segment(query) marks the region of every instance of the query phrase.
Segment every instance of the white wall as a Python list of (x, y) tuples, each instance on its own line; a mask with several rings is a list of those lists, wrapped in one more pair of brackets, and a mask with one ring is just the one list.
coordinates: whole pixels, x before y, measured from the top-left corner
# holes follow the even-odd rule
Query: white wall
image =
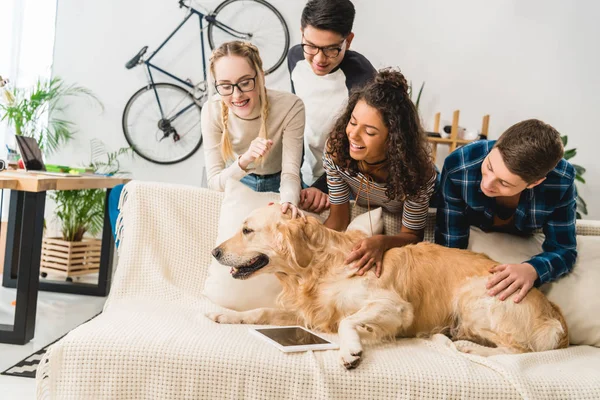
[[(600, 106), (600, 81), (595, 72), (600, 70), (600, 54), (597, 41), (600, 36), (600, 27), (595, 21), (600, 14), (600, 3), (587, 1), (537, 0), (488, 1), (462, 0), (430, 0), (418, 2), (391, 0), (355, 0), (357, 15), (353, 47), (367, 56), (376, 67), (397, 66), (417, 85), (427, 81), (421, 108), (425, 128), (431, 128), (434, 113), (441, 110), (443, 119), (450, 120), (453, 109), (461, 109), (461, 126), (479, 128), (483, 114), (491, 114), (490, 138), (496, 138), (513, 123), (529, 118), (539, 118), (555, 126), (561, 133), (569, 135), (569, 147), (578, 147), (578, 156), (573, 160), (587, 168), (587, 185), (581, 187), (581, 194), (588, 202), (591, 218), (600, 219), (600, 166), (594, 163), (600, 140), (595, 128), (593, 115)], [(123, 65), (144, 45), (156, 46), (182, 18), (182, 11), (177, 8), (176, 1), (143, 0), (105, 0), (101, 2), (58, 0), (54, 74), (92, 89), (105, 104), (106, 110), (102, 115), (85, 104), (73, 103), (68, 116), (80, 125), (79, 139), (59, 156), (70, 162), (87, 161), (89, 138), (100, 137), (111, 149), (127, 145), (120, 126), (123, 107), (132, 93), (145, 83), (142, 69), (126, 70)], [(199, 183), (203, 158), (200, 150), (195, 157), (174, 166), (158, 166), (138, 158), (127, 166), (137, 179), (190, 183)], [(172, 49), (162, 54), (162, 65), (185, 76), (197, 79), (201, 76), (196, 29), (183, 33)], [(299, 19), (305, 0), (271, 0), (288, 21), (293, 43), (299, 42)], [(266, 81), (271, 88), (289, 89), (289, 77), (282, 67)], [(214, 6), (219, 2), (205, 1)]]

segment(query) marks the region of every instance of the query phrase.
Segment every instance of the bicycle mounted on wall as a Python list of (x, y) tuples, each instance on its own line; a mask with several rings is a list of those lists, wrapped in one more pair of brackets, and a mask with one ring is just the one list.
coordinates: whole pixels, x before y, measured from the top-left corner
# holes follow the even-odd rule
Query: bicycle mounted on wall
[[(208, 88), (204, 39), (204, 29), (207, 29), (208, 42), (211, 50), (230, 40), (240, 40), (252, 42), (258, 48), (265, 67), (265, 74), (269, 74), (278, 68), (286, 58), (289, 47), (289, 33), (286, 23), (279, 11), (265, 0), (227, 0), (217, 6), (213, 12), (202, 13), (191, 6), (191, 1), (179, 0), (179, 6), (188, 9), (185, 18), (151, 55), (147, 59), (143, 58), (149, 47), (145, 45), (133, 58), (126, 63), (126, 68), (131, 69), (143, 63), (146, 68), (148, 84), (133, 94), (127, 103), (123, 112), (122, 123), (125, 138), (134, 151), (144, 159), (159, 164), (174, 164), (185, 160), (194, 154), (202, 144), (200, 121), (201, 108), (208, 96)], [(158, 53), (192, 16), (197, 16), (199, 21), (202, 62), (203, 81), (194, 84), (190, 79), (183, 79), (154, 64), (152, 60)], [(178, 83), (155, 82), (153, 69), (171, 78)], [(228, 25), (222, 21), (231, 21)]]

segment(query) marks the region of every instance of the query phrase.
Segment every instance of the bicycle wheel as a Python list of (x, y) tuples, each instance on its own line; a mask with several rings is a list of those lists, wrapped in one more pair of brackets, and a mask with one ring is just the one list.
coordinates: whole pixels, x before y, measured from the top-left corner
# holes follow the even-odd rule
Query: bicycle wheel
[[(220, 23), (239, 32), (246, 34), (250, 37), (249, 41), (259, 49), (265, 74), (269, 74), (278, 68), (285, 60), (289, 47), (290, 39), (287, 25), (283, 17), (275, 7), (263, 0), (226, 0), (217, 7), (212, 15)], [(208, 27), (208, 39), (211, 50), (228, 41), (239, 39), (211, 22)]]
[[(180, 162), (188, 158), (195, 153), (202, 143), (202, 138), (200, 121), (201, 115), (201, 108), (188, 91), (176, 85), (168, 83), (159, 83), (144, 87), (136, 92), (129, 100), (124, 110), (122, 121), (122, 126), (126, 140), (136, 153), (143, 158), (156, 164), (172, 164)], [(165, 117), (162, 118), (157, 99), (157, 94)]]

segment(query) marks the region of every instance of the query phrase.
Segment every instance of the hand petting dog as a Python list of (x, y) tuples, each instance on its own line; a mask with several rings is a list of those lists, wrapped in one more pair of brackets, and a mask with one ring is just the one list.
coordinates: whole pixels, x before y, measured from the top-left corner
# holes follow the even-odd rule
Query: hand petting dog
[(355, 265), (357, 269), (356, 275), (362, 275), (372, 268), (376, 266), (375, 273), (377, 277), (381, 276), (383, 256), (386, 250), (385, 245), (385, 239), (383, 235), (377, 235), (364, 239), (355, 245), (345, 262), (347, 265), (354, 261), (358, 260)]
[(287, 202), (281, 204), (281, 210), (282, 214), (286, 214), (289, 209), (292, 213), (292, 219), (299, 218), (303, 218), (301, 219), (306, 220), (306, 217), (302, 211), (296, 206), (291, 203)]
[(494, 274), (488, 281), (486, 287), (490, 296), (495, 296), (500, 292), (499, 299), (503, 301), (517, 291), (520, 292), (514, 298), (515, 303), (521, 302), (533, 286), (535, 281), (538, 277), (536, 270), (531, 264), (525, 263), (520, 264), (503, 264), (492, 267), (489, 271)]

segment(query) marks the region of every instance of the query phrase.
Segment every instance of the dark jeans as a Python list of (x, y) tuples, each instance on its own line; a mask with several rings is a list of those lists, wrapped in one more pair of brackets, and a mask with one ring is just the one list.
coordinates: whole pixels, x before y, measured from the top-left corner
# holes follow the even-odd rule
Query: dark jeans
[(280, 189), (281, 172), (278, 173), (267, 175), (248, 174), (243, 178), (239, 181), (241, 182), (253, 190), (257, 192), (274, 192), (279, 193)]

